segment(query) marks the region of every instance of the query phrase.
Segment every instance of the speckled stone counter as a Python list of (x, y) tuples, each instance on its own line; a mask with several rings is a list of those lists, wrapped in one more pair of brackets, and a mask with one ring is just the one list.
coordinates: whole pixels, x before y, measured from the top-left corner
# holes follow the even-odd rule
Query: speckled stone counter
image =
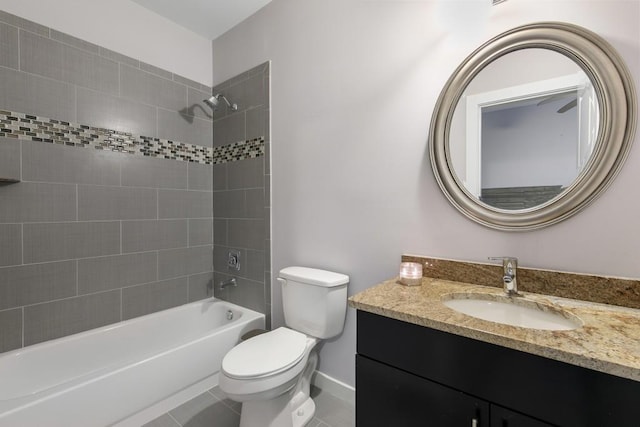
[(421, 286), (409, 287), (398, 284), (395, 279), (387, 281), (353, 296), (348, 300), (351, 307), (391, 318), (514, 349), (633, 380), (640, 381), (640, 310), (636, 309), (523, 292), (521, 298), (534, 304), (542, 304), (552, 311), (564, 312), (567, 317), (577, 317), (583, 325), (574, 330), (548, 331), (524, 328), (490, 322), (465, 315), (445, 306), (441, 301), (451, 298), (453, 294), (483, 294), (490, 298), (504, 296), (503, 289), (424, 277)]

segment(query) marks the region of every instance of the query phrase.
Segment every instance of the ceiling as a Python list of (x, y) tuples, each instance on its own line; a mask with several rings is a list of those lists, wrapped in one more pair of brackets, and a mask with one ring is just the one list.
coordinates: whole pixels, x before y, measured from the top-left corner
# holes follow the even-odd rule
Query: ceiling
[(270, 0), (152, 0), (131, 0), (136, 3), (186, 28), (211, 40), (216, 38), (254, 13), (270, 2)]

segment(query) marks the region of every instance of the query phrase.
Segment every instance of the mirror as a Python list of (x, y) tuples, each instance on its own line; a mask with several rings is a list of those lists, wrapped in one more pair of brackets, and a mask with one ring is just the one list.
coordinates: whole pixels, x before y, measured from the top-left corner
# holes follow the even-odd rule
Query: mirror
[(486, 226), (506, 230), (529, 230), (549, 225), (567, 218), (583, 208), (608, 186), (618, 171), (631, 145), (636, 123), (636, 98), (631, 78), (622, 60), (608, 43), (594, 33), (577, 26), (561, 23), (539, 23), (519, 27), (495, 37), (473, 52), (456, 70), (446, 84), (439, 98), (432, 118), (429, 141), (432, 166), (439, 185), (452, 204), (468, 217)]

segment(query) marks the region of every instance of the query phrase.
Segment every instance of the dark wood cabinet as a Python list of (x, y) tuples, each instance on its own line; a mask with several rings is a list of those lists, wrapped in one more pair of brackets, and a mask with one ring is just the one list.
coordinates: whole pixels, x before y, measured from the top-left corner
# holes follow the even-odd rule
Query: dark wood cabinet
[(474, 420), (478, 427), (489, 425), (489, 403), (447, 387), (358, 355), (356, 359), (357, 385), (357, 426), (383, 426), (404, 427), (423, 426), (455, 427), (459, 426), (472, 427)]
[(356, 421), (358, 427), (380, 426), (487, 427), (636, 427), (640, 425), (640, 382), (614, 376), (515, 350), (396, 320), (358, 310), (358, 326), (356, 368)]

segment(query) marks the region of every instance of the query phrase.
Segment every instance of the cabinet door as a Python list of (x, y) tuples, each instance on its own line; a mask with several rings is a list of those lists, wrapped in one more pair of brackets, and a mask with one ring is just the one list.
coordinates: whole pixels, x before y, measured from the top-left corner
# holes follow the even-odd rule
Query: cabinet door
[(442, 427), (489, 427), (489, 404), (458, 391), (367, 358), (357, 354), (356, 359), (356, 422), (358, 427), (378, 426), (383, 427), (423, 426)]
[(552, 425), (527, 416), (510, 410), (497, 405), (490, 405), (491, 413), (491, 427), (552, 427)]

